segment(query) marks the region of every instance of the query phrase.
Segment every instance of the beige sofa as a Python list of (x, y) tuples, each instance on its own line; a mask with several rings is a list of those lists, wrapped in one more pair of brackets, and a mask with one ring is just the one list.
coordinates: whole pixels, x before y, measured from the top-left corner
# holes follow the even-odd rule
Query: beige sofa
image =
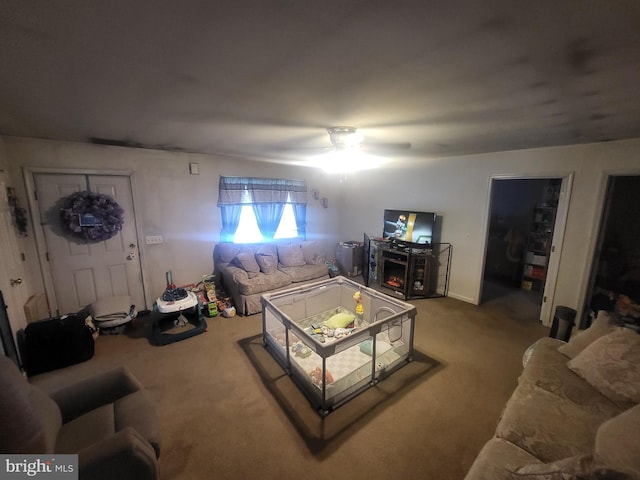
[(261, 312), (262, 308), (260, 299), (263, 293), (285, 288), (294, 284), (301, 284), (311, 281), (315, 281), (329, 277), (325, 255), (315, 241), (283, 242), (249, 244), (219, 243), (214, 248), (214, 272), (233, 301), (237, 312), (243, 316)]
[(63, 380), (51, 394), (28, 382), (13, 362), (4, 356), (0, 356), (0, 410), (2, 417), (0, 428), (0, 453), (11, 454), (37, 454), (52, 458), (57, 454), (78, 454), (79, 479), (157, 480), (159, 476), (158, 459), (160, 452), (160, 441), (156, 409), (147, 392), (125, 367), (117, 368), (83, 380)]
[(633, 330), (615, 325), (613, 318), (605, 312), (600, 312), (590, 328), (580, 332), (567, 343), (551, 338), (544, 338), (536, 342), (525, 357), (526, 364), (518, 383), (499, 420), (494, 436), (483, 447), (466, 476), (466, 480), (527, 479), (547, 480), (562, 479), (640, 479), (640, 336)]

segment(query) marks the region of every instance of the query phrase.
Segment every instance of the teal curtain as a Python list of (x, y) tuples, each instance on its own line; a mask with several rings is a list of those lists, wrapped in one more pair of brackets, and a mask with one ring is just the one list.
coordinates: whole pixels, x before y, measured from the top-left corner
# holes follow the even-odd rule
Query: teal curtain
[(221, 209), (222, 223), (221, 240), (226, 241), (232, 241), (239, 224), (242, 207), (246, 205), (252, 206), (259, 228), (264, 240), (272, 240), (280, 223), (286, 203), (292, 203), (299, 235), (304, 237), (306, 228), (306, 200), (307, 188), (305, 180), (277, 179), (245, 177), (234, 177), (220, 176), (219, 187), (218, 205)]

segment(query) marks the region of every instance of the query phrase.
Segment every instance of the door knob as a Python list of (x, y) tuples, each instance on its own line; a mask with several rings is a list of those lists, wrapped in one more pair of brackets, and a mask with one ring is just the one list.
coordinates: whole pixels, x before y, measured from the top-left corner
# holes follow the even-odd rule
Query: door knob
[(20, 278), (16, 278), (18, 279), (10, 279), (10, 283), (12, 286), (21, 284), (22, 283), (22, 279)]

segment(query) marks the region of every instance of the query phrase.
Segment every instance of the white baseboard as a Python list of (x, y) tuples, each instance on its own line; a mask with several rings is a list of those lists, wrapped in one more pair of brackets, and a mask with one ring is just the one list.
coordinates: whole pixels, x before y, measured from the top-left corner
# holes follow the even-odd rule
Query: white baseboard
[(459, 300), (476, 305), (480, 304), (476, 300), (469, 297), (457, 294), (454, 292), (449, 291), (446, 296)]

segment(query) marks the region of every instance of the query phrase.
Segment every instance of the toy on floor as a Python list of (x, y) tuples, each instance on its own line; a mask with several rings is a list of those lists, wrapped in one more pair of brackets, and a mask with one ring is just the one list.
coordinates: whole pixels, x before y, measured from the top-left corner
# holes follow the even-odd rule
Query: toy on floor
[(304, 358), (308, 357), (312, 353), (311, 349), (302, 343), (303, 342), (298, 341), (292, 346), (292, 350), (295, 355)]
[[(166, 289), (156, 301), (157, 308), (162, 313), (169, 313), (178, 312), (198, 305), (199, 301), (196, 293), (189, 291), (181, 287), (176, 287), (172, 279), (172, 271), (166, 272)], [(176, 326), (184, 326), (189, 322), (181, 313), (175, 323)]]
[[(322, 385), (322, 370), (320, 367), (316, 367), (315, 370), (308, 371), (308, 374), (311, 378), (312, 381), (316, 386), (321, 387)], [(325, 380), (327, 384), (334, 382), (334, 379), (331, 373), (326, 369), (325, 376)]]

